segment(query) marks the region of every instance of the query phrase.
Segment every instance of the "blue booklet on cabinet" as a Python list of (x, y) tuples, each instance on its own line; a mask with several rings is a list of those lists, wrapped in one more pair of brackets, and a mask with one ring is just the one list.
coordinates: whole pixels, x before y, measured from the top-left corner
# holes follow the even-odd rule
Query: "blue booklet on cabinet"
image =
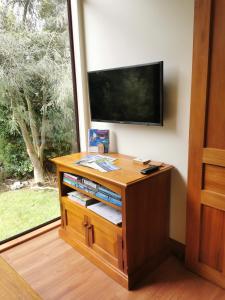
[(88, 151), (91, 152), (98, 152), (98, 146), (99, 144), (103, 144), (104, 146), (104, 152), (107, 153), (109, 152), (109, 130), (95, 129), (89, 129), (88, 136), (88, 141), (89, 147)]

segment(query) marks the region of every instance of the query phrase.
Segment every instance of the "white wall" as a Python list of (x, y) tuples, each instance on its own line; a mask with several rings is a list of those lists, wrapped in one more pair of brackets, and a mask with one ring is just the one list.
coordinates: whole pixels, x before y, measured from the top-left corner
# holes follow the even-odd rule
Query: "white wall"
[(121, 153), (136, 156), (146, 155), (152, 159), (162, 161), (174, 165), (175, 169), (172, 178), (170, 236), (181, 242), (185, 242), (186, 191), (187, 171), (188, 143), (189, 114), (191, 81), (193, 26), (194, 0), (83, 0), (84, 34), (85, 38), (87, 71), (148, 63), (163, 60), (164, 64), (165, 104), (164, 127), (156, 127), (133, 125), (98, 123), (92, 123), (92, 128), (106, 128), (111, 130), (112, 141), (111, 150), (115, 150)]

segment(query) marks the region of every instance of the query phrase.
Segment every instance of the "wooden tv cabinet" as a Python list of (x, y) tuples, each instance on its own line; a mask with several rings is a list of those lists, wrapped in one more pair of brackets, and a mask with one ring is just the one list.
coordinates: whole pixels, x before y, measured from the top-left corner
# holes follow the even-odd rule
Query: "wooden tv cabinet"
[[(135, 164), (132, 160), (133, 158), (125, 155), (117, 154), (107, 154), (118, 159), (114, 163), (121, 168), (120, 170), (104, 173), (86, 167), (74, 165), (74, 162), (80, 159), (88, 153), (78, 153), (51, 159), (56, 164), (59, 188), (62, 224), (58, 234), (67, 242), (116, 281), (128, 289), (132, 289), (136, 283), (141, 280), (152, 270), (166, 258), (168, 254), (169, 217), (170, 197), (170, 179), (172, 166), (167, 165), (163, 166), (160, 170), (149, 175), (142, 175), (139, 171), (145, 167)], [(63, 182), (63, 173), (65, 172), (84, 177), (106, 187), (122, 196), (122, 208), (109, 203), (107, 204), (122, 211), (122, 225), (115, 225), (88, 209), (68, 199), (67, 193), (72, 190), (78, 190), (87, 195), (89, 194), (69, 184)], [(100, 201), (107, 203), (97, 197), (94, 197)]]

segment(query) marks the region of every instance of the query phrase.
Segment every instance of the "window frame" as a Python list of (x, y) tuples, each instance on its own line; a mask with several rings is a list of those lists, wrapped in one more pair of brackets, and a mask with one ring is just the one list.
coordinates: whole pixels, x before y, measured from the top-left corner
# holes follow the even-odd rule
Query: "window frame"
[[(31, 239), (57, 227), (61, 226), (61, 216), (60, 216), (53, 219), (34, 227), (15, 235), (4, 240), (0, 241), (0, 253), (9, 249), (15, 246)], [(76, 73), (75, 54), (74, 46), (73, 29), (73, 24), (72, 13), (71, 0), (66, 0), (67, 5), (68, 25), (69, 36), (70, 46), (71, 68), (72, 76), (73, 92), (74, 106), (75, 120), (75, 124), (77, 143), (77, 149), (80, 153), (80, 141), (79, 118), (78, 110), (77, 91), (77, 84)]]

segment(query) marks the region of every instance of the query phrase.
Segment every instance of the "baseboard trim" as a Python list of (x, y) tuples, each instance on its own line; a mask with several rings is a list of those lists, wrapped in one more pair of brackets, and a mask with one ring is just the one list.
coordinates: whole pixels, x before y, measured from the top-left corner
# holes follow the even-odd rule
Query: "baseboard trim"
[(171, 238), (169, 238), (169, 244), (171, 253), (179, 259), (179, 260), (184, 261), (185, 261), (185, 246), (184, 244), (177, 241)]

